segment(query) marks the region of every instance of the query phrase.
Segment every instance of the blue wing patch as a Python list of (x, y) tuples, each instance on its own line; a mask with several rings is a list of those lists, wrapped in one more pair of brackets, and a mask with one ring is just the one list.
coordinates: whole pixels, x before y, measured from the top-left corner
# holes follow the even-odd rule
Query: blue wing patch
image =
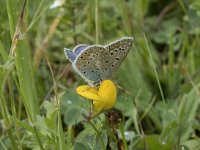
[(77, 45), (74, 49), (73, 51), (74, 51), (76, 55), (79, 55), (84, 49), (88, 47), (88, 45), (84, 44), (79, 44), (81, 45)]
[(76, 56), (75, 52), (72, 51), (66, 48), (64, 50), (66, 57), (71, 61), (69, 62), (74, 62), (75, 58), (76, 60)]

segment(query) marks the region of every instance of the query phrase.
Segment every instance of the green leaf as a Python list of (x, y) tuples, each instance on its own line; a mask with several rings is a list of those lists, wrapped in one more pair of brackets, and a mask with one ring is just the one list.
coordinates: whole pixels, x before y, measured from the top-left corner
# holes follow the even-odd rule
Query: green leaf
[(78, 95), (75, 91), (69, 90), (61, 95), (61, 112), (64, 116), (64, 122), (69, 125), (74, 125), (78, 123), (83, 120), (82, 114), (88, 114), (86, 113), (90, 110), (88, 109), (87, 109), (89, 105), (87, 104), (89, 104), (88, 100), (84, 99)]
[(83, 98), (76, 93), (74, 89), (74, 91), (70, 90), (68, 90), (68, 91), (60, 95), (62, 96), (60, 97), (61, 103), (61, 112), (62, 114), (66, 112), (65, 111), (69, 108), (74, 107), (79, 108), (83, 108), (84, 105), (88, 104), (88, 101)]
[(4, 48), (3, 44), (2, 44), (0, 40), (0, 53), (4, 61), (6, 61), (8, 59), (8, 55)]
[(194, 9), (189, 9), (187, 14), (184, 18), (184, 19), (187, 24), (187, 28), (189, 33), (192, 34), (196, 34), (196, 35), (200, 33), (200, 14), (199, 16), (200, 12), (199, 14), (200, 11), (198, 11)]
[[(93, 130), (95, 129), (93, 129), (89, 127), (90, 128), (88, 128), (81, 132), (77, 138), (76, 139), (77, 142), (80, 142), (87, 143), (88, 146), (93, 149), (102, 149), (102, 146), (99, 136), (97, 136), (96, 132)], [(107, 131), (101, 131), (101, 137), (103, 140), (105, 146), (106, 146), (108, 142), (108, 138), (106, 132)]]
[(91, 148), (87, 145), (81, 142), (76, 142), (74, 146), (74, 150), (90, 150)]
[(44, 101), (43, 105), (46, 111), (46, 114), (47, 118), (50, 118), (54, 116), (55, 115), (56, 115), (57, 108), (56, 107), (53, 103), (48, 101)]
[(167, 126), (168, 126), (168, 124), (176, 120), (177, 118), (177, 117), (176, 113), (172, 110), (169, 110), (165, 111), (162, 117), (163, 119), (163, 123), (164, 127)]
[[(125, 131), (124, 133), (126, 141), (130, 141), (136, 136), (135, 132), (131, 131)], [(119, 130), (116, 131), (118, 131), (118, 135), (121, 140), (122, 138), (122, 136)]]
[(144, 136), (146, 137), (142, 140), (140, 142), (136, 147), (136, 149), (144, 149), (144, 143), (145, 141), (147, 148), (148, 146), (148, 150), (168, 150), (173, 149), (172, 143), (171, 142), (165, 143), (166, 142), (160, 143), (159, 139), (159, 135), (150, 135), (148, 136)]
[(82, 111), (79, 109), (75, 107), (71, 107), (73, 108), (69, 108), (69, 109), (65, 111), (64, 116), (64, 122), (68, 125), (73, 125), (77, 124), (83, 119), (82, 115)]
[(198, 94), (197, 94), (195, 89), (193, 88), (189, 93), (185, 94), (181, 100), (180, 105), (178, 111), (178, 119), (179, 123), (181, 126), (181, 131), (180, 131), (182, 135), (181, 136), (182, 139), (187, 139), (190, 135), (192, 132), (192, 131), (191, 121), (196, 119), (195, 118), (198, 108), (199, 103), (199, 99)]
[(180, 144), (183, 146), (187, 148), (189, 149), (187, 150), (199, 150), (200, 148), (200, 143), (198, 139), (192, 139), (190, 140), (184, 141)]
[(176, 120), (172, 120), (174, 121), (169, 122), (164, 128), (162, 131), (162, 132), (159, 139), (160, 143), (167, 143), (172, 140), (177, 133), (177, 128), (178, 124), (177, 124)]

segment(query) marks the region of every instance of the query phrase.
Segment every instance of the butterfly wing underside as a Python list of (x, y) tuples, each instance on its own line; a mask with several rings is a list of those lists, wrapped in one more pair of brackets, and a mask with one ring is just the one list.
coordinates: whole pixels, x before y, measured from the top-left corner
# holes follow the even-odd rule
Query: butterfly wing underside
[(93, 85), (97, 84), (101, 81), (107, 78), (108, 75), (110, 71), (109, 69), (110, 69), (108, 62), (109, 62), (109, 54), (108, 52), (103, 46), (99, 45), (91, 45), (93, 46), (88, 46), (83, 52), (79, 54), (76, 60), (74, 61), (73, 66), (76, 71), (91, 85)]
[(133, 38), (131, 37), (124, 37), (124, 38), (117, 40), (105, 46), (105, 49), (108, 51), (110, 59), (111, 62), (109, 62), (110, 64), (110, 71), (108, 76), (111, 77), (113, 74), (119, 67), (127, 55), (129, 51), (131, 48), (133, 42)]
[(127, 55), (131, 47), (133, 42), (133, 38), (131, 37), (124, 37), (109, 44), (105, 46), (99, 45), (93, 45), (89, 46), (85, 44), (81, 44), (76, 46), (72, 51), (68, 49), (65, 49), (65, 54), (67, 57), (71, 62), (74, 69), (81, 77), (85, 79), (85, 80), (89, 85), (94, 86), (98, 85), (102, 80), (109, 79), (111, 78), (113, 74), (119, 67)]

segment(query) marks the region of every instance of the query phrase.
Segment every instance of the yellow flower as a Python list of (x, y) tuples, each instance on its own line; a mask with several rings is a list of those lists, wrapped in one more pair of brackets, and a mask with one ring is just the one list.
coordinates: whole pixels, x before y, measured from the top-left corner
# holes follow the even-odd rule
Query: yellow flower
[(78, 87), (76, 90), (77, 93), (82, 96), (88, 99), (93, 101), (93, 111), (94, 111), (91, 117), (93, 117), (97, 114), (105, 110), (109, 109), (113, 107), (116, 101), (116, 98), (117, 92), (115, 84), (110, 80), (103, 80), (98, 88), (91, 87), (87, 85), (83, 85)]

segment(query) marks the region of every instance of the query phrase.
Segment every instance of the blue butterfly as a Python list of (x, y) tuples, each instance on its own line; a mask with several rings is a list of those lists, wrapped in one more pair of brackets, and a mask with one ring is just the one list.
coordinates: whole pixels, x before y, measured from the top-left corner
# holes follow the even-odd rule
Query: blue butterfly
[(102, 80), (109, 79), (111, 78), (113, 74), (119, 67), (125, 58), (132, 46), (133, 41), (133, 37), (124, 37), (105, 46), (101, 45), (91, 45), (81, 44), (76, 46), (72, 51), (69, 49), (65, 48), (64, 51), (66, 56), (72, 64), (73, 69), (91, 86), (95, 86), (99, 85)]

